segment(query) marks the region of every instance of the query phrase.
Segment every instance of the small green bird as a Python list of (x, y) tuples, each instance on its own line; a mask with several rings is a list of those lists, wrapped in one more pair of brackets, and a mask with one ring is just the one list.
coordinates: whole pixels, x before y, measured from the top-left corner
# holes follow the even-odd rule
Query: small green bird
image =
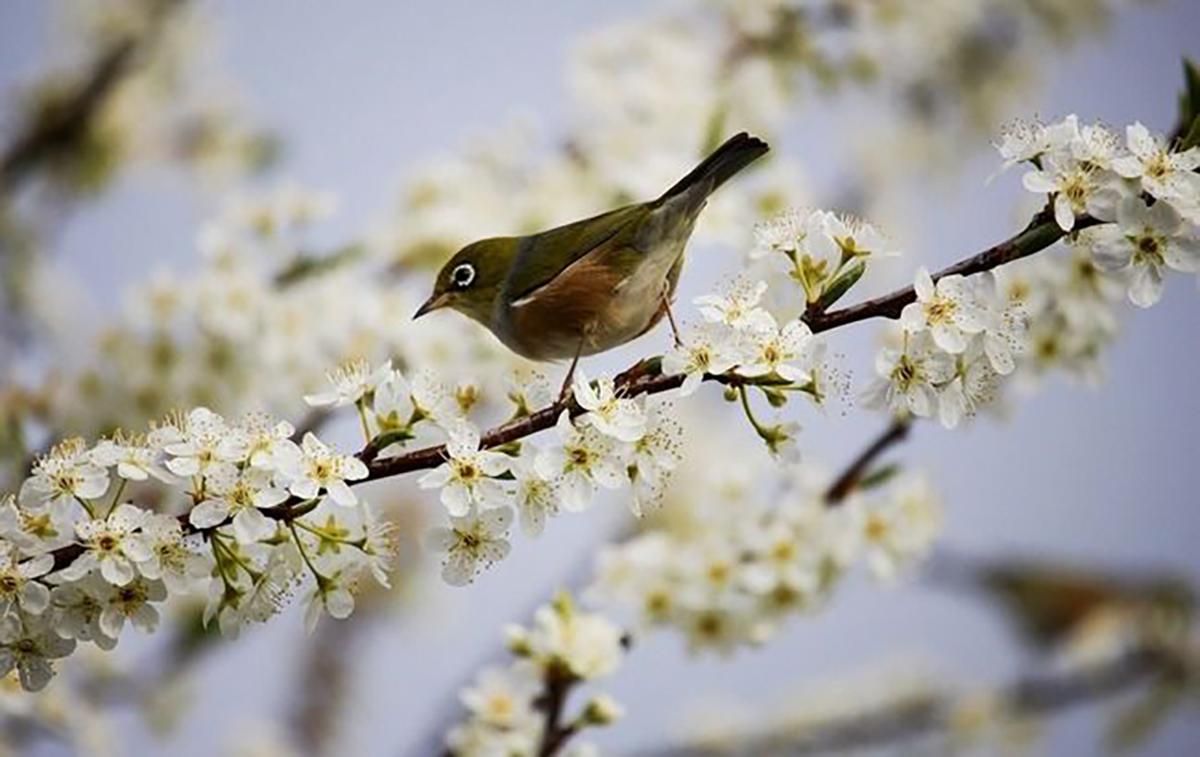
[(516, 354), (539, 361), (573, 358), (564, 387), (564, 394), (580, 356), (604, 352), (641, 336), (667, 316), (675, 326), (669, 310), (683, 263), (685, 247), (708, 197), (723, 183), (769, 150), (767, 143), (744, 132), (729, 139), (656, 200), (619, 208), (587, 219), (526, 236), (490, 238), (475, 242), (456, 253), (438, 274), (432, 295), (417, 311), (414, 318), (447, 306), (483, 324)]

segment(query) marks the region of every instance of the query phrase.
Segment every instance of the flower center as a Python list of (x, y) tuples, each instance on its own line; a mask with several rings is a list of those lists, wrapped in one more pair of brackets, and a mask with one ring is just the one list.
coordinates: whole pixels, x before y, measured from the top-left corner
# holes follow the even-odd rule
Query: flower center
[(118, 544), (118, 540), (110, 534), (106, 533), (100, 536), (96, 542), (97, 549), (102, 552), (109, 553), (114, 552)]
[(919, 373), (918, 366), (906, 355), (902, 355), (893, 369), (890, 377), (899, 385), (902, 390), (907, 391), (917, 380)]
[(878, 516), (873, 515), (868, 518), (865, 529), (866, 538), (870, 541), (875, 542), (881, 542), (886, 536), (888, 532), (888, 527), (886, 522)]
[(1162, 264), (1162, 240), (1156, 236), (1145, 234), (1135, 240), (1135, 244), (1136, 256), (1140, 261), (1145, 262), (1158, 264)]
[(476, 534), (467, 532), (460, 532), (459, 537), (460, 543), (464, 549), (473, 551), (481, 545), (482, 541)]
[(945, 323), (949, 322), (953, 317), (956, 311), (957, 306), (955, 302), (946, 298), (937, 298), (928, 304), (925, 309), (927, 320), (931, 325)]
[(1088, 192), (1086, 177), (1083, 173), (1077, 173), (1067, 179), (1062, 188), (1063, 193), (1077, 211), (1084, 209), (1085, 202)]
[(1169, 173), (1170, 168), (1168, 162), (1166, 152), (1159, 151), (1154, 156), (1147, 164), (1145, 168), (1145, 174), (1153, 178), (1161, 179)]
[(773, 560), (780, 562), (790, 562), (795, 556), (796, 552), (794, 544), (789, 541), (776, 542), (771, 551), (771, 556)]
[(20, 583), (17, 576), (9, 574), (0, 577), (0, 592), (7, 594), (13, 594), (18, 590)]
[(696, 627), (697, 631), (704, 637), (715, 638), (720, 636), (724, 627), (723, 619), (717, 614), (713, 612), (704, 612), (697, 621)]

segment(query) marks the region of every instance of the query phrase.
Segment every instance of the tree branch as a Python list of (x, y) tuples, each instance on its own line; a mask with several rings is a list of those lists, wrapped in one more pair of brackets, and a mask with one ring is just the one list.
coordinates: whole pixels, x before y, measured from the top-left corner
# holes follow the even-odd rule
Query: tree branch
[[(934, 279), (953, 274), (970, 275), (980, 273), (1046, 249), (1064, 236), (1047, 209), (1042, 209), (1022, 233), (932, 275)], [(914, 288), (908, 287), (845, 309), (824, 313), (809, 313), (804, 316), (814, 333), (831, 330), (874, 317), (897, 319), (904, 306), (915, 299)], [(448, 453), (444, 444), (413, 450), (394, 457), (379, 459), (381, 449), (369, 442), (357, 455), (368, 466), (368, 477), (358, 483), (380, 480), (436, 467), (445, 461)], [(553, 427), (562, 412), (567, 411), (574, 418), (585, 411), (571, 396), (529, 415), (498, 426), (481, 435), (481, 448), (494, 448), (517, 441)], [(650, 396), (679, 389), (684, 380), (684, 375), (664, 375), (659, 358), (643, 359), (617, 376), (614, 382), (618, 391), (627, 397)], [(839, 478), (831, 492), (836, 502), (848, 494), (873, 459), (891, 445), (901, 440), (906, 432), (892, 427), (878, 442), (879, 449), (865, 451), (859, 469), (847, 471), (845, 483)], [(305, 501), (293, 497), (283, 504), (261, 511), (275, 520), (288, 521), (306, 514)], [(769, 385), (776, 381), (768, 377), (749, 378), (726, 372), (718, 375), (706, 375), (703, 379), (733, 387)], [(72, 544), (53, 551), (55, 571), (65, 567), (84, 551), (82, 545)], [(178, 517), (186, 533), (196, 532), (185, 513)], [(1085, 228), (1100, 223), (1092, 217), (1078, 219), (1077, 228)]]
[(825, 498), (828, 507), (835, 507), (854, 491), (862, 481), (872, 463), (889, 448), (905, 440), (911, 427), (911, 422), (906, 418), (896, 418), (875, 441), (862, 452), (845, 470), (826, 491)]
[[(1055, 222), (1051, 207), (1047, 206), (1035, 216), (1027, 228), (1019, 234), (973, 256), (932, 274), (933, 281), (949, 275), (968, 276), (988, 271), (1003, 265), (1032, 255), (1049, 247), (1067, 235)], [(910, 286), (856, 305), (833, 311), (806, 313), (805, 318), (814, 334), (860, 321), (879, 317), (898, 319), (906, 305), (916, 300), (915, 290)], [(1097, 219), (1086, 216), (1077, 220), (1075, 229), (1080, 230), (1103, 223)]]
[[(935, 695), (895, 703), (817, 724), (803, 730), (782, 728), (775, 732), (738, 737), (736, 749), (695, 746), (676, 746), (638, 752), (639, 757), (698, 757), (742, 755), (808, 755), (851, 752), (892, 745), (926, 736), (951, 732), (964, 702), (975, 699), (979, 694)], [(1047, 717), (1073, 707), (1091, 704), (1149, 682), (1156, 677), (1179, 674), (1180, 663), (1175, 657), (1159, 650), (1139, 649), (1103, 663), (1068, 671), (1026, 676), (994, 691), (991, 698), (998, 702), (1002, 713), (1020, 717)]]

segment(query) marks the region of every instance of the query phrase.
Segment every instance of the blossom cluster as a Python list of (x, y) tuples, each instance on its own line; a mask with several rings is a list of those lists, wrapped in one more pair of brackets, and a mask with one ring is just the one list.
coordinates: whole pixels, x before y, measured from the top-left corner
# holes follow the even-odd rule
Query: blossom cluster
[(1150, 307), (1161, 298), (1165, 270), (1193, 273), (1200, 271), (1200, 238), (1197, 231), (1200, 214), (1200, 146), (1182, 150), (1137, 121), (1125, 129), (1124, 141), (1102, 124), (1082, 125), (1074, 115), (1052, 125), (1023, 124), (1008, 131), (998, 148), (1008, 163), (1029, 162), (1034, 166), (1024, 177), (1024, 186), (1032, 192), (1049, 195), (1053, 203), (1055, 220), (1064, 231), (1071, 231), (1080, 217), (1088, 216), (1103, 223), (1084, 230), (1077, 242), (1091, 251), (1097, 266), (1126, 284), (1130, 301), (1140, 307)]
[[(511, 626), (507, 629), (507, 646), (516, 659), (506, 667), (490, 667), (481, 671), (475, 681), (461, 692), (460, 699), (468, 711), (468, 720), (449, 731), (446, 744), (454, 757), (478, 757), (501, 754), (513, 757), (534, 757), (545, 752), (544, 745), (555, 744), (561, 749), (568, 739), (586, 728), (609, 725), (621, 717), (623, 710), (608, 694), (592, 694), (574, 717), (562, 712), (568, 693), (577, 686), (612, 675), (623, 660), (625, 642), (621, 630), (600, 614), (588, 613), (577, 608), (567, 594), (560, 594), (552, 603), (537, 609), (531, 627)], [(593, 753), (589, 745), (577, 741), (555, 754), (582, 756)]]
[(781, 385), (798, 386), (815, 400), (824, 394), (817, 385), (823, 365), (824, 345), (799, 317), (780, 325), (772, 314), (760, 303), (768, 288), (767, 282), (738, 278), (726, 285), (723, 291), (698, 297), (695, 302), (703, 319), (701, 324), (683, 335), (680, 342), (663, 357), (662, 368), (666, 374), (685, 376), (680, 392), (684, 396), (690, 395), (706, 376), (732, 374), (747, 379), (759, 379)]
[(767, 641), (788, 617), (820, 609), (843, 575), (857, 563), (865, 563), (875, 577), (891, 581), (927, 554), (940, 528), (940, 503), (924, 478), (914, 473), (892, 480), (885, 486), (853, 494), (840, 503), (827, 501), (827, 480), (806, 467), (773, 476), (785, 491), (768, 505), (746, 497), (712, 508), (702, 521), (684, 529), (658, 528), (643, 533), (622, 544), (606, 548), (598, 558), (596, 580), (589, 591), (596, 597), (633, 610), (642, 628), (671, 627), (686, 635), (690, 649), (726, 652)]
[(1094, 375), (1097, 355), (1116, 333), (1113, 302), (1123, 293), (1138, 307), (1148, 307), (1160, 299), (1165, 271), (1200, 272), (1200, 149), (1177, 150), (1138, 122), (1127, 128), (1124, 143), (1103, 125), (1080, 126), (1077, 116), (1052, 124), (1021, 123), (1007, 130), (998, 146), (1006, 167), (1026, 161), (1033, 166), (1023, 179), (1027, 190), (1047, 195), (1054, 222), (1068, 237), (1071, 254), (1018, 261), (977, 276), (946, 275), (935, 281), (925, 270), (919, 270), (914, 287), (916, 301), (906, 306), (900, 318), (901, 334), (877, 356), (875, 381), (865, 391), (867, 405), (922, 417), (935, 416), (949, 428), (996, 402), (1005, 377), (1015, 372), (1036, 373), (1060, 365), (1083, 375)]
[[(508, 535), (513, 521), (518, 518), (526, 536), (540, 536), (548, 519), (562, 511), (579, 512), (588, 509), (599, 491), (630, 487), (629, 507), (636, 516), (659, 497), (678, 460), (681, 429), (669, 412), (669, 405), (622, 396), (608, 377), (591, 381), (579, 370), (572, 384), (573, 397), (584, 412), (575, 418), (565, 408), (557, 418), (555, 441), (541, 447), (525, 440), (501, 452), (483, 448), (479, 430), (466, 416), (452, 412), (433, 416), (422, 410), (409, 418), (430, 419), (447, 435), (445, 462), (419, 478), (420, 487), (437, 490), (450, 522), (431, 531), (428, 542), (434, 550), (444, 554), (443, 578), (454, 586), (470, 582), (481, 568), (503, 559), (510, 550)], [(512, 394), (519, 415), (546, 405), (548, 393), (530, 388), (544, 385), (537, 381)], [(379, 395), (376, 391), (375, 416), (380, 418)], [(407, 425), (401, 435), (412, 436)]]
[(292, 426), (255, 412), (232, 422), (203, 407), (153, 425), (146, 435), (116, 434), (90, 446), (78, 437), (61, 442), (36, 463), (17, 494), (0, 501), (0, 674), (16, 669), (26, 690), (42, 689), (52, 675), (52, 661), (70, 654), (81, 641), (111, 650), (128, 623), (146, 632), (154, 631), (160, 619), (158, 606), (170, 596), (197, 595), (207, 598), (205, 621), (215, 618), (224, 634), (234, 635), (248, 622), (263, 621), (278, 612), (309, 574), (308, 620), (311, 625), (323, 611), (339, 619), (352, 612), (354, 584), (367, 572), (386, 586), (386, 566), (392, 550), (390, 530), (348, 486), (369, 473), (361, 460), (338, 452), (309, 432), (297, 444)]

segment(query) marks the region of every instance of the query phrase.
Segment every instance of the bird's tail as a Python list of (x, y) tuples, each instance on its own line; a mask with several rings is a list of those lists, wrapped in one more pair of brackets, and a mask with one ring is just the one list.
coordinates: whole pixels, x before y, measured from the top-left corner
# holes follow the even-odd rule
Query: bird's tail
[(742, 131), (726, 141), (684, 177), (671, 187), (658, 200), (659, 204), (682, 194), (695, 195), (699, 205), (709, 195), (729, 179), (757, 159), (769, 151), (767, 143)]

